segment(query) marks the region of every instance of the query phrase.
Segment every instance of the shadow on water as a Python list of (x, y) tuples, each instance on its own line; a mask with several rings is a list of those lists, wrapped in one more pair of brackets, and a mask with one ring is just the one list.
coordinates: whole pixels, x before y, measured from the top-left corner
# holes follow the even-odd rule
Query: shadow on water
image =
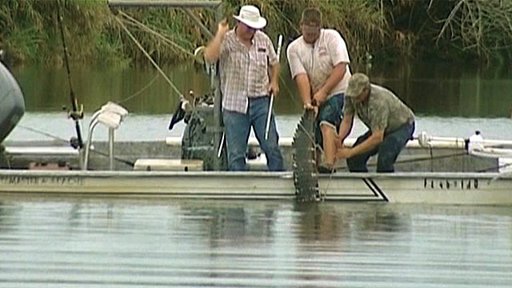
[(365, 238), (368, 232), (382, 232), (391, 237), (395, 234), (404, 233), (409, 229), (406, 217), (400, 217), (395, 211), (387, 209), (384, 205), (377, 204), (375, 205), (369, 204), (361, 205), (355, 204), (339, 205), (335, 205), (324, 203), (296, 203), (294, 209), (298, 214), (297, 219), (297, 223), (301, 230), (300, 234), (304, 241), (339, 241), (343, 242), (343, 238), (347, 237), (347, 231), (357, 231), (349, 233), (350, 237)]
[[(492, 66), (487, 68), (456, 65), (448, 63), (414, 62), (416, 63), (373, 64), (371, 70), (365, 71), (370, 74), (374, 82), (388, 87), (395, 92), (416, 111), (417, 115), (452, 117), (485, 118), (510, 117), (512, 110), (512, 71), (507, 66), (501, 67)], [(140, 68), (129, 67), (124, 69), (86, 66), (72, 68), (72, 77), (74, 91), (87, 112), (92, 112), (109, 100), (122, 103), (131, 113), (144, 114), (168, 114), (173, 112), (178, 96), (165, 80), (152, 67)], [(69, 106), (69, 90), (64, 69), (29, 66), (13, 69), (26, 98), (27, 111), (34, 112), (59, 111), (63, 105)], [(209, 76), (199, 71), (191, 65), (162, 67), (165, 72), (177, 88), (184, 94), (193, 89), (198, 96), (210, 92)], [(302, 106), (286, 64), (283, 63), (281, 77), (281, 95), (277, 97), (275, 105), (277, 113), (281, 115), (301, 114)], [(353, 72), (360, 71), (352, 66)]]

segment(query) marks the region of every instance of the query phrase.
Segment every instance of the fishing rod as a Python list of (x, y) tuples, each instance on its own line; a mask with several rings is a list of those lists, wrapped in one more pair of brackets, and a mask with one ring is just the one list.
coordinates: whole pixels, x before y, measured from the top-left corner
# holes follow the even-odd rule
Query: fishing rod
[(68, 116), (74, 120), (75, 124), (75, 128), (77, 136), (76, 143), (71, 138), (70, 144), (75, 148), (83, 149), (83, 139), (81, 133), (80, 124), (80, 120), (83, 119), (83, 106), (80, 106), (80, 110), (79, 108), (78, 101), (75, 95), (72, 85), (71, 77), (71, 73), (69, 65), (68, 52), (65, 40), (63, 25), (63, 18), (61, 12), (61, 7), (60, 0), (57, 0), (57, 10), (58, 20), (64, 54), (64, 60), (66, 68), (67, 74), (68, 84), (70, 91), (70, 99), (72, 106), (72, 111), (68, 111)]

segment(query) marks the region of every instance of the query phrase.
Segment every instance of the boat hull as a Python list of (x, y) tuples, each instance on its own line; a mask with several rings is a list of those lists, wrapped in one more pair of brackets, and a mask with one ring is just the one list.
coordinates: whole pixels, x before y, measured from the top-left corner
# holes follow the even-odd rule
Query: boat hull
[[(115, 197), (166, 197), (189, 198), (230, 199), (244, 199), (291, 200), (296, 198), (292, 172), (187, 172), (133, 171), (44, 171), (22, 170), (6, 170), (0, 172), (0, 194), (34, 194)], [(319, 181), (320, 200), (408, 203), (491, 205), (512, 205), (512, 176), (496, 173), (404, 173), (387, 174), (367, 173), (338, 173), (331, 175), (321, 175)]]

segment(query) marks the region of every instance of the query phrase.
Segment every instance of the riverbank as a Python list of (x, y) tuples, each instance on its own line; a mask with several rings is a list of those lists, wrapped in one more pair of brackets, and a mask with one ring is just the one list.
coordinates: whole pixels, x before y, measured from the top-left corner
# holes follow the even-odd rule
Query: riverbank
[[(256, 0), (269, 23), (266, 32), (275, 40), (278, 34), (285, 34), (285, 40), (294, 39), (299, 33), (298, 27), (301, 11), (309, 5), (317, 6), (323, 11), (326, 27), (337, 29), (345, 38), (353, 63), (364, 64), (375, 59), (393, 62), (399, 59), (440, 59), (453, 62), (475, 61), (480, 62), (494, 61), (504, 63), (511, 59), (512, 33), (501, 33), (512, 19), (512, 2), (479, 0), (471, 1), (418, 0), (414, 1), (368, 1), (364, 0), (314, 1), (299, 0), (290, 2), (286, 1)], [(62, 42), (57, 12), (62, 12), (64, 38), (72, 62), (125, 65), (148, 64), (144, 54), (124, 31), (125, 25), (156, 62), (161, 64), (182, 61), (190, 57), (190, 52), (200, 45), (204, 45), (209, 39), (192, 20), (190, 16), (179, 9), (154, 8), (121, 10), (144, 25), (134, 28), (134, 22), (130, 23), (109, 9), (106, 0), (70, 1), (56, 1), (19, 0), (0, 2), (0, 49), (4, 50), (6, 61), (12, 65), (23, 65), (43, 62), (48, 65), (62, 65), (64, 60)], [(202, 9), (192, 9), (192, 13), (208, 27), (216, 27), (215, 12)], [(229, 18), (238, 11), (240, 1), (228, 0), (223, 2), (222, 14)], [(149, 28), (158, 33), (149, 33)]]

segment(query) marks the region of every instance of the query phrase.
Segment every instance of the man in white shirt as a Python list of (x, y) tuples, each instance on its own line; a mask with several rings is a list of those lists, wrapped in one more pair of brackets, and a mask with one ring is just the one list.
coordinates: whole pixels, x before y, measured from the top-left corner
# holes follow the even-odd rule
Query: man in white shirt
[(318, 144), (322, 146), (324, 154), (324, 161), (318, 166), (320, 172), (332, 172), (336, 157), (336, 142), (337, 130), (341, 122), (344, 93), (351, 75), (349, 66), (350, 60), (344, 39), (335, 29), (322, 29), (322, 14), (317, 8), (306, 8), (303, 12), (300, 25), (302, 35), (289, 45), (287, 51), (287, 56), (292, 77), (295, 81), (305, 109), (313, 109), (318, 112), (316, 140)]

